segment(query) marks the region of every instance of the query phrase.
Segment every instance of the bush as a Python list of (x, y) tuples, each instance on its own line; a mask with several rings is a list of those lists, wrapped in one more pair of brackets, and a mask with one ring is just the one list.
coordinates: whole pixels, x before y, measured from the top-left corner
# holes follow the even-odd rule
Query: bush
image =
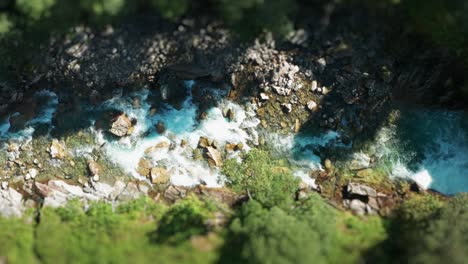
[(248, 194), (254, 199), (259, 202), (264, 206), (270, 208), (274, 206), (285, 208), (292, 204), (295, 192), (298, 188), (299, 180), (292, 175), (287, 168), (281, 166), (280, 161), (274, 159), (265, 151), (255, 149), (244, 155), (243, 161), (239, 163), (234, 159), (228, 160), (223, 167), (223, 174), (226, 175), (229, 182), (228, 184), (234, 191)]
[(231, 235), (230, 242), (227, 246), (230, 250), (234, 249), (238, 252), (232, 252), (232, 255), (226, 255), (222, 262), (231, 263), (308, 263), (312, 260), (316, 263), (324, 263), (324, 258), (320, 256), (320, 239), (318, 234), (314, 230), (309, 228), (308, 224), (288, 214), (279, 208), (274, 207), (270, 210), (265, 208), (259, 203), (255, 201), (249, 201), (242, 209), (239, 217), (234, 220), (230, 227)]
[(415, 241), (410, 250), (409, 259), (409, 263), (442, 263), (448, 260), (452, 263), (466, 263), (468, 256), (468, 194), (464, 194), (455, 197), (444, 207), (437, 214), (434, 220), (430, 218), (429, 226), (414, 235), (424, 234), (413, 241)]
[(211, 208), (207, 204), (202, 202), (195, 197), (191, 197), (180, 201), (175, 204), (166, 212), (162, 218), (155, 234), (155, 240), (160, 243), (168, 242), (171, 243), (179, 243), (193, 236), (207, 233), (206, 222), (212, 215)]

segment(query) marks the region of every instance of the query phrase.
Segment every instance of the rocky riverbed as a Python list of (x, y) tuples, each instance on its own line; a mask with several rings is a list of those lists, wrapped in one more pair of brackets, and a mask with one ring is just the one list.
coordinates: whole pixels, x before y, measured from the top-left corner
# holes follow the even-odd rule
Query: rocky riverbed
[[(36, 65), (18, 88), (3, 83), (0, 113), (0, 136), (2, 151), (0, 155), (1, 213), (5, 215), (18, 215), (29, 207), (61, 206), (71, 199), (86, 201), (102, 200), (117, 203), (144, 195), (171, 202), (192, 193), (211, 196), (231, 205), (245, 198), (225, 188), (226, 180), (221, 171), (224, 161), (234, 158), (242, 162), (242, 154), (253, 148), (267, 149), (288, 160), (289, 169), (303, 181), (298, 187), (298, 196), (316, 191), (338, 204), (361, 214), (386, 213), (410, 191), (423, 191), (431, 186), (418, 180), (411, 171), (397, 179), (391, 178), (395, 166), (389, 169), (382, 165), (388, 155), (379, 155), (375, 148), (382, 137), (382, 129), (398, 124), (398, 114), (392, 100), (392, 87), (423, 78), (426, 74), (418, 71), (411, 74), (398, 67), (401, 58), (387, 53), (385, 46), (385, 33), (369, 27), (361, 34), (352, 34), (353, 24), (347, 24), (345, 19), (319, 36), (310, 36), (304, 28), (293, 32), (285, 42), (276, 42), (268, 33), (250, 43), (239, 42), (229, 31), (216, 23), (199, 24), (187, 18), (176, 25), (151, 20), (154, 28), (148, 29), (135, 22), (115, 29), (109, 25), (103, 31), (79, 26), (71, 35), (51, 40), (50, 46), (38, 55), (43, 63)], [(440, 81), (441, 75), (423, 84), (428, 87)], [(439, 190), (451, 194), (465, 189), (452, 191), (443, 188)], [(466, 172), (466, 164), (460, 163), (457, 168)]]

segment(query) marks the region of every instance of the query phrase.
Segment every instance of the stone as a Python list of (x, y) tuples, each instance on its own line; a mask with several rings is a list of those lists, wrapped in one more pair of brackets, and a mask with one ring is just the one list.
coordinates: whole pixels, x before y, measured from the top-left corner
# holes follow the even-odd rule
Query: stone
[(109, 132), (110, 132), (116, 136), (121, 137), (123, 137), (131, 134), (133, 129), (132, 130), (133, 125), (132, 122), (125, 113), (120, 115), (115, 119), (114, 119), (109, 130)]
[(315, 110), (317, 106), (317, 103), (314, 101), (310, 100), (307, 104), (307, 108), (311, 111)]
[(289, 113), (291, 113), (292, 109), (292, 104), (290, 103), (284, 103), (282, 104), (281, 105), (281, 106), (284, 112)]
[(235, 119), (235, 114), (233, 110), (231, 109), (229, 109), (227, 113), (227, 117), (229, 120), (230, 121), (234, 121)]
[(27, 174), (29, 174), (31, 179), (35, 179), (38, 174), (38, 170), (34, 168), (30, 168), (32, 169), (29, 169)]
[(294, 128), (294, 132), (297, 133), (300, 131), (301, 125), (299, 119), (296, 119), (295, 122)]
[(157, 133), (162, 134), (166, 131), (166, 128), (164, 123), (160, 121), (158, 121), (158, 123), (156, 125), (156, 129)]
[(348, 183), (347, 188), (346, 190), (348, 194), (352, 195), (356, 195), (372, 197), (378, 196), (376, 190), (368, 186), (360, 184), (352, 183)]
[(227, 143), (225, 146), (225, 150), (227, 151), (231, 151), (231, 152), (235, 150), (236, 146), (236, 144), (231, 143)]
[(52, 158), (59, 159), (64, 159), (66, 156), (65, 148), (57, 139), (53, 139), (51, 145), (49, 149), (49, 152)]
[(199, 138), (198, 147), (201, 148), (206, 148), (211, 145), (211, 143), (209, 139), (205, 137), (201, 137)]
[(98, 182), (100, 180), (100, 176), (97, 174), (93, 176), (91, 177), (93, 178), (91, 178), (93, 182)]
[(270, 100), (268, 99), (270, 98), (267, 94), (263, 93), (260, 93), (260, 99), (264, 101)]
[(170, 179), (170, 175), (168, 171), (164, 168), (160, 167), (154, 167), (153, 169), (152, 167), (150, 174), (152, 183), (155, 184), (164, 184), (168, 183)]
[(5, 190), (8, 189), (9, 183), (6, 181), (2, 181), (0, 185), (1, 185), (1, 189)]
[(221, 154), (219, 151), (212, 147), (208, 147), (206, 148), (207, 152), (207, 156), (208, 162), (212, 167), (216, 166), (217, 167), (221, 167), (223, 164)]
[(237, 144), (236, 145), (234, 150), (239, 151), (243, 149), (244, 148), (244, 144), (241, 142), (240, 142)]
[(361, 215), (365, 215), (368, 207), (367, 204), (362, 201), (357, 199), (352, 199), (348, 204), (348, 208), (353, 212), (356, 214)]
[(181, 199), (185, 197), (187, 193), (187, 190), (184, 188), (179, 186), (169, 185), (164, 192), (164, 197), (169, 200), (171, 201), (175, 201)]
[(170, 143), (166, 141), (162, 141), (154, 146), (150, 147), (145, 150), (145, 154), (148, 155), (149, 155), (159, 150), (164, 149), (169, 149), (170, 145), (171, 145)]
[(5, 189), (1, 189), (0, 192), (0, 215), (4, 216), (5, 217), (20, 217), (25, 209), (25, 207), (23, 203), (23, 196), (17, 191), (12, 188), (7, 188)]
[(99, 165), (96, 161), (92, 160), (88, 161), (88, 171), (90, 175), (91, 176), (93, 177), (99, 175), (100, 170), (100, 166)]
[(314, 92), (316, 91), (318, 86), (317, 81), (313, 80), (315, 81), (312, 81), (311, 87), (311, 91)]
[(329, 172), (333, 170), (333, 166), (331, 160), (327, 159), (324, 161), (324, 163), (325, 169)]
[(150, 161), (148, 159), (142, 158), (139, 162), (136, 170), (141, 176), (148, 177), (150, 174), (151, 169), (152, 165)]

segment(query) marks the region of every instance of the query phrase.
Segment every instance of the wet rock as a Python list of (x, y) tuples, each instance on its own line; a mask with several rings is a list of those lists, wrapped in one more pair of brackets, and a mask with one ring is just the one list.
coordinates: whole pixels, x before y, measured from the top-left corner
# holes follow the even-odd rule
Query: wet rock
[(151, 174), (150, 173), (152, 166), (151, 162), (148, 159), (142, 158), (139, 162), (136, 171), (142, 176), (147, 177)]
[(160, 121), (158, 121), (158, 123), (156, 125), (156, 129), (157, 133), (162, 134), (166, 131), (166, 127), (164, 123)]
[(244, 148), (244, 144), (241, 142), (240, 142), (237, 144), (236, 145), (234, 150), (239, 151), (243, 149)]
[(150, 147), (145, 150), (145, 155), (151, 155), (153, 153), (163, 149), (169, 149), (171, 145), (170, 143), (166, 141), (162, 141), (154, 146)]
[(223, 164), (223, 162), (221, 154), (218, 150), (212, 147), (208, 147), (206, 148), (207, 152), (207, 157), (209, 165), (213, 167), (221, 167)]
[(57, 139), (53, 139), (50, 147), (49, 148), (49, 154), (50, 154), (52, 158), (59, 159), (63, 159), (67, 156), (66, 153), (65, 148)]
[(89, 98), (90, 104), (95, 105), (97, 105), (101, 100), (101, 94), (96, 90), (92, 90), (90, 93)]
[(294, 132), (297, 133), (299, 132), (301, 127), (301, 124), (298, 118), (297, 120), (296, 118), (294, 126)]
[(209, 139), (205, 137), (201, 137), (199, 138), (198, 147), (201, 148), (206, 148), (211, 145), (211, 143)]
[(165, 168), (159, 167), (154, 167), (153, 169), (152, 167), (150, 174), (152, 183), (155, 184), (165, 184), (169, 182), (170, 178), (169, 170), (168, 172)]
[(129, 135), (133, 132), (133, 126), (132, 122), (125, 113), (120, 115), (112, 122), (111, 127), (108, 132), (110, 132), (116, 136), (121, 137), (123, 137)]

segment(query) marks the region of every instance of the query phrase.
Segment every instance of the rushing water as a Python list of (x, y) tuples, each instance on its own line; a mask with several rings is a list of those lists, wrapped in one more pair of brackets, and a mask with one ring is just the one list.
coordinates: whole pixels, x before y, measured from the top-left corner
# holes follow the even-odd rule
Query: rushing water
[[(218, 168), (210, 168), (205, 161), (194, 159), (192, 150), (196, 148), (200, 137), (205, 137), (215, 141), (221, 148), (228, 143), (243, 143), (245, 152), (258, 143), (258, 133), (264, 133), (267, 140), (280, 154), (289, 159), (295, 168), (294, 175), (300, 178), (311, 186), (315, 186), (314, 180), (309, 177), (310, 170), (322, 170), (320, 155), (320, 151), (327, 148), (345, 148), (349, 151), (351, 146), (342, 144), (338, 132), (330, 131), (319, 134), (310, 133), (283, 135), (262, 131), (258, 126), (260, 122), (255, 113), (255, 106), (250, 104), (240, 105), (226, 100), (222, 90), (209, 91), (215, 93), (219, 96), (217, 106), (208, 109), (206, 119), (198, 120), (198, 107), (192, 100), (191, 91), (193, 82), (187, 82), (188, 96), (179, 109), (155, 100), (154, 94), (147, 89), (125, 94), (120, 90), (110, 99), (97, 106), (84, 105), (79, 113), (62, 113), (66, 122), (53, 121), (59, 102), (58, 95), (49, 91), (41, 91), (35, 94), (36, 108), (35, 115), (26, 122), (23, 129), (11, 132), (10, 118), (20, 113), (13, 113), (0, 123), (0, 140), (29, 140), (39, 131), (47, 133), (59, 131), (69, 125), (79, 124), (92, 130), (109, 159), (135, 177), (142, 178), (136, 170), (141, 159), (145, 157), (151, 161), (153, 166), (163, 166), (171, 173), (171, 183), (176, 185), (193, 186), (202, 183), (212, 187), (224, 185), (225, 179)], [(381, 129), (369, 150), (354, 153), (353, 159), (363, 166), (369, 166), (372, 158), (377, 160), (377, 164), (384, 167), (390, 177), (411, 178), (425, 188), (431, 188), (446, 194), (452, 194), (468, 191), (468, 119), (465, 113), (401, 108), (399, 121)], [(119, 139), (111, 136), (96, 124), (104, 113), (111, 110), (123, 112), (137, 121), (132, 135)], [(165, 141), (172, 147), (156, 149), (150, 153), (145, 153), (147, 149)], [(230, 109), (234, 112), (235, 120), (229, 120), (223, 116), (223, 109)], [(161, 134), (157, 133), (155, 126), (162, 122), (167, 130)], [(226, 158), (238, 158), (238, 152), (230, 152)], [(91, 152), (92, 148), (83, 147), (82, 153)], [(186, 141), (186, 146), (181, 146), (182, 141)], [(158, 109), (154, 115), (152, 107)], [(57, 124), (55, 128), (51, 124)]]

